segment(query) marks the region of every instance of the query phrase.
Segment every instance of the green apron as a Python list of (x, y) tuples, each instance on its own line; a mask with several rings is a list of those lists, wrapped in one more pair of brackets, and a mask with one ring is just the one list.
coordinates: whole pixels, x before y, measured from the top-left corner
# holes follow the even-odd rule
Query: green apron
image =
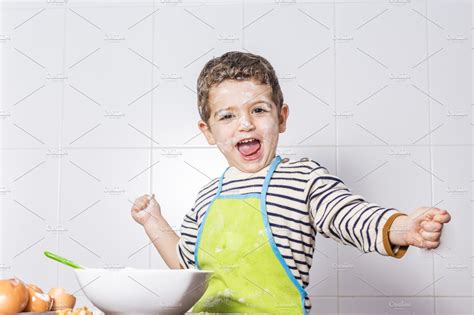
[(273, 161), (267, 172), (261, 193), (227, 195), (221, 196), (223, 178), (228, 168), (220, 178), (217, 193), (207, 210), (198, 232), (194, 256), (197, 269), (215, 271), (209, 281), (208, 288), (202, 297), (193, 307), (192, 312), (227, 313), (260, 313), (283, 314), (306, 314), (304, 303), (306, 293), (291, 272), (275, 244), (268, 220), (266, 209), (266, 195), (271, 177), (281, 159), (278, 155)]

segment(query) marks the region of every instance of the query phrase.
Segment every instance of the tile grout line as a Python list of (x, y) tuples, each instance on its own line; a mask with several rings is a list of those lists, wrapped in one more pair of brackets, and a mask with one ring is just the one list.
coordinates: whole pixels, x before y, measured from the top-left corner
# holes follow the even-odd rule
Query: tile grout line
[[(150, 140), (149, 157), (150, 166), (149, 183), (149, 193), (152, 193), (154, 188), (153, 181), (154, 178), (153, 173), (154, 151), (154, 144), (152, 139), (155, 139), (154, 130), (153, 118), (154, 110), (154, 95), (157, 93), (151, 93), (150, 98), (151, 96), (150, 105), (150, 131), (152, 136)], [(152, 30), (151, 34), (152, 38), (151, 48), (152, 54), (151, 59), (153, 64), (155, 64), (155, 55), (154, 51), (155, 45), (155, 14), (152, 17)], [(154, 244), (149, 244), (148, 249), (148, 268), (151, 268), (152, 260), (152, 252), (154, 248)], [(155, 70), (151, 64), (150, 66), (152, 71), (151, 74), (151, 87), (155, 86), (154, 85), (155, 74)], [(156, 2), (157, 1), (153, 0), (153, 12), (156, 8)]]
[(244, 37), (245, 33), (244, 29), (245, 23), (245, 0), (241, 0), (242, 11), (241, 12), (242, 15), (241, 20), (241, 50), (244, 50), (244, 45), (245, 41)]
[[(333, 52), (333, 94), (334, 100), (333, 98), (334, 116), (334, 141), (335, 145), (334, 149), (335, 169), (336, 177), (338, 174), (338, 165), (339, 155), (338, 138), (337, 117), (336, 112), (337, 114), (337, 63), (336, 54), (337, 44), (335, 40), (332, 40)], [(340, 312), (340, 271), (338, 267), (336, 270), (336, 311), (338, 315)], [(333, 22), (332, 39), (336, 38), (336, 5), (335, 0), (332, 0), (332, 12)], [(339, 251), (340, 247), (339, 243), (336, 243), (336, 264), (339, 265), (339, 261), (340, 255)]]
[[(57, 203), (57, 212), (56, 217), (57, 221), (56, 223), (58, 227), (60, 225), (61, 215), (62, 176), (63, 162), (61, 158), (57, 160), (58, 166)], [(61, 86), (61, 102), (60, 106), (59, 127), (59, 137), (58, 141), (59, 145), (59, 149), (61, 152), (63, 144), (62, 140), (64, 132), (64, 125), (65, 87), (65, 83), (66, 82), (62, 81)], [(66, 35), (67, 23), (66, 25), (68, 3), (66, 1), (63, 11), (63, 33), (62, 70), (63, 76), (66, 68)], [(56, 286), (59, 286), (60, 276), (60, 268), (59, 264), (56, 264)], [(60, 233), (57, 233), (56, 238), (56, 251), (60, 253)]]
[[(62, 149), (69, 150), (148, 150), (179, 149), (183, 150), (198, 149), (208, 150), (209, 149), (216, 150), (216, 146), (202, 145), (157, 145), (153, 146), (149, 146), (125, 147), (110, 146), (112, 147), (102, 146), (96, 146), (86, 147), (80, 146), (74, 147), (62, 146)], [(395, 144), (387, 146), (388, 145), (370, 145), (366, 144), (350, 145), (337, 144), (338, 148), (349, 148), (354, 147), (358, 148), (363, 147), (377, 148), (408, 147), (412, 148), (433, 147), (445, 148), (452, 147), (474, 147), (474, 144), (445, 144), (435, 145), (437, 144), (427, 145)], [(298, 149), (309, 148), (329, 148), (336, 147), (336, 144), (314, 144), (312, 145), (281, 145), (277, 148), (294, 148)], [(0, 147), (0, 151), (5, 151), (36, 150), (57, 149), (57, 147), (46, 147)]]
[[(429, 95), (431, 91), (430, 78), (430, 61), (428, 57), (429, 55), (430, 42), (429, 37), (429, 29), (428, 20), (425, 20), (425, 48), (427, 59), (426, 69), (427, 90)], [(429, 145), (430, 171), (430, 182), (431, 204), (435, 204), (434, 197), (434, 184), (433, 155), (432, 138), (433, 136), (431, 132), (429, 135)], [(432, 277), (433, 284), (432, 291), (433, 298), (432, 303), (434, 315), (438, 314), (437, 313), (436, 304), (436, 284), (435, 259), (433, 253), (431, 253)], [(432, 100), (428, 98), (428, 130), (432, 130), (431, 123), (431, 104)], [(429, 0), (424, 0), (425, 10), (425, 16), (428, 16), (429, 8)]]

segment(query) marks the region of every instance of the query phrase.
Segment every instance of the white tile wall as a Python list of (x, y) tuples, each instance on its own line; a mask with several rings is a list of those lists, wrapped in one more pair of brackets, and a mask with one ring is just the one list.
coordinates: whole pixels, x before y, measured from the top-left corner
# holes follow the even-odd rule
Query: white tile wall
[[(1, 1), (0, 55), (1, 59), (0, 148), (0, 278), (14, 275), (45, 288), (61, 285), (74, 292), (79, 289), (72, 271), (42, 257), (46, 248), (89, 266), (131, 266), (143, 268), (166, 268), (164, 262), (129, 213), (132, 200), (143, 194), (154, 191), (171, 226), (178, 230), (183, 216), (191, 207), (198, 189), (222, 172), (227, 163), (217, 149), (209, 146), (197, 128), (196, 79), (206, 60), (230, 50), (247, 50), (264, 56), (275, 66), (290, 112), (287, 132), (281, 135), (278, 153), (289, 158), (311, 157), (340, 177), (354, 191), (373, 203), (409, 212), (420, 206), (436, 206), (450, 210), (454, 219), (445, 227), (441, 246), (432, 252), (411, 248), (401, 261), (361, 251), (318, 236), (308, 292), (314, 305), (311, 314), (472, 314), (472, 275), (473, 177), (472, 139), (474, 135), (473, 92), (472, 16), (474, 8), (469, 0), (357, 1), (263, 1), (121, 1)], [(78, 290), (78, 305), (91, 305)]]
[(59, 196), (59, 160), (57, 155), (48, 150), (41, 149), (2, 150), (3, 161), (2, 170), (4, 193), (2, 197), (2, 235), (4, 239), (2, 246), (4, 271), (2, 276), (16, 275), (24, 280), (39, 283), (46, 287), (51, 287), (56, 281), (57, 266), (41, 258), (43, 250), (56, 247), (59, 223), (57, 224), (57, 212)]
[(312, 305), (314, 305), (311, 310), (311, 315), (317, 314), (321, 314), (334, 315), (339, 314), (338, 311), (338, 306), (337, 299), (332, 297), (329, 298), (325, 297), (318, 297), (310, 299), (312, 300)]
[[(469, 19), (470, 11), (461, 5), (447, 5), (442, 1), (433, 1), (428, 9), (428, 13), (434, 23), (428, 23), (428, 46), (431, 57), (427, 61), (430, 67), (429, 81), (430, 85), (430, 92), (431, 125), (430, 127), (432, 144), (436, 145), (457, 144), (470, 144), (471, 140), (469, 135), (471, 110), (470, 112), (471, 96), (466, 93), (453, 93), (453, 91), (468, 90), (471, 85), (471, 68), (466, 66), (470, 63), (472, 53), (469, 49), (470, 45), (470, 24), (463, 22)], [(457, 19), (448, 19), (450, 15), (457, 16)]]
[[(348, 148), (344, 147), (339, 149), (339, 175), (353, 192), (362, 195), (367, 200), (383, 206), (396, 208), (404, 212), (412, 212), (416, 206), (430, 205), (430, 174), (420, 168), (429, 165), (429, 149), (425, 147), (411, 147), (405, 149), (401, 147), (381, 147), (360, 146)], [(403, 260), (396, 260), (371, 254), (363, 255), (356, 249), (344, 246), (339, 253), (340, 263), (350, 264), (352, 268), (342, 269), (339, 275), (341, 284), (340, 292), (345, 295), (370, 294), (381, 295), (410, 295), (415, 293), (419, 287), (432, 280), (432, 269), (417, 249), (411, 247)], [(390, 281), (387, 281), (387, 273), (390, 269)], [(412, 281), (406, 281), (407, 277)]]
[(456, 297), (440, 297), (436, 298), (435, 305), (437, 310), (439, 314), (462, 315), (472, 314), (472, 299), (469, 297), (460, 298)]
[(433, 147), (433, 174), (437, 176), (434, 181), (433, 196), (442, 208), (452, 209), (453, 215), (453, 220), (456, 224), (446, 226), (444, 243), (434, 252), (434, 274), (437, 281), (434, 286), (437, 294), (444, 296), (467, 296), (471, 294), (472, 287), (468, 276), (472, 274), (472, 269), (470, 263), (473, 257), (469, 253), (472, 246), (472, 239), (466, 238), (466, 234), (462, 232), (472, 228), (471, 222), (471, 203), (469, 199), (469, 190), (471, 178), (470, 174), (466, 170), (466, 165), (463, 163), (457, 163), (453, 165), (452, 161), (458, 156), (470, 156), (471, 148), (467, 146), (453, 146), (449, 147)]
[[(360, 297), (344, 297), (340, 299), (339, 314), (387, 314), (435, 314), (434, 299), (422, 297), (418, 298), (392, 296), (385, 297), (383, 296), (378, 298)], [(438, 313), (441, 314), (451, 314), (449, 313)]]
[[(3, 247), (3, 233), (0, 233), (0, 260), (2, 265), (0, 265), (0, 275), (3, 279), (4, 269), (5, 269), (3, 264), (4, 260)], [(4, 190), (5, 185), (5, 181), (3, 171), (3, 156), (4, 155), (0, 154), (0, 164), (2, 167), (0, 167), (0, 186), (2, 190), (2, 197), (5, 193)], [(3, 88), (3, 84), (0, 84), (0, 99), (3, 100), (4, 94)], [(0, 227), (3, 227), (3, 211), (0, 211)], [(0, 49), (0, 60), (3, 60), (4, 56), (3, 49)], [(0, 122), (0, 127), (3, 133), (4, 123), (3, 125), (3, 118)], [(2, 24), (0, 24), (0, 32), (3, 33), (4, 28)], [(4, 204), (3, 198), (0, 202), (1, 210), (3, 209), (3, 202)], [(3, 83), (4, 77), (3, 72), (2, 70), (1, 79)], [(2, 141), (3, 135), (0, 139), (0, 145), (3, 145), (3, 139)], [(3, 15), (3, 10), (2, 13)], [(2, 114), (3, 116), (3, 111)]]

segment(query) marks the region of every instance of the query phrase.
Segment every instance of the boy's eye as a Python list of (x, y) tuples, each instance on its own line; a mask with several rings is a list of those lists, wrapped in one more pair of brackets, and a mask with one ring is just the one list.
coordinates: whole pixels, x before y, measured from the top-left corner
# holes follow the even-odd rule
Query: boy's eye
[(220, 115), (222, 116), (218, 119), (220, 120), (224, 120), (232, 118), (232, 114), (226, 114), (224, 115)]
[(258, 113), (267, 112), (267, 110), (263, 108), (259, 107), (258, 107), (253, 110), (253, 111)]

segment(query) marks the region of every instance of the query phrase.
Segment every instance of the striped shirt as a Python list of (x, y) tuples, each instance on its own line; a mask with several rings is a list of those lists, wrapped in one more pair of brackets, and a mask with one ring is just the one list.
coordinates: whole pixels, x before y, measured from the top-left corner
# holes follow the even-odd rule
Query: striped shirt
[[(346, 245), (351, 245), (364, 252), (377, 252), (382, 255), (402, 258), (407, 248), (391, 247), (388, 241), (388, 228), (392, 221), (402, 213), (392, 208), (386, 208), (365, 201), (363, 197), (352, 193), (338, 177), (329, 174), (328, 170), (315, 161), (305, 158), (294, 161), (285, 159), (277, 166), (270, 181), (266, 198), (268, 221), (277, 247), (293, 275), (304, 289), (309, 285), (309, 271), (311, 267), (315, 243), (315, 237), (317, 233)], [(177, 251), (180, 263), (185, 268), (195, 268), (194, 254), (197, 234), (208, 207), (217, 193), (219, 178), (216, 178), (202, 188), (199, 192), (193, 208), (185, 215), (181, 228), (181, 236), (177, 246)], [(231, 166), (224, 176), (221, 195), (260, 193), (265, 177), (270, 165), (255, 173), (245, 173)], [(306, 297), (305, 306), (309, 313), (311, 307), (310, 300)]]

